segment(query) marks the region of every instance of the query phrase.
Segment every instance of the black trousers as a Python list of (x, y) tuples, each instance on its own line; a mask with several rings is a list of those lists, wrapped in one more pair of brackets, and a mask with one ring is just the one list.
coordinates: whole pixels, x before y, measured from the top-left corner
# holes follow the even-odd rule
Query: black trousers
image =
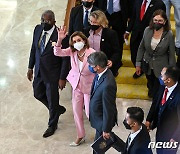
[(109, 27), (113, 27), (111, 28), (117, 32), (120, 45), (120, 61), (121, 65), (120, 66), (122, 65), (122, 61), (121, 63), (122, 58), (123, 46), (124, 40), (124, 36), (123, 38), (125, 31), (126, 27), (124, 25), (121, 11), (117, 12), (116, 12), (110, 15), (107, 11), (106, 14), (106, 15), (109, 22)]
[(35, 78), (34, 79), (33, 83), (34, 97), (45, 105), (49, 111), (49, 120), (48, 125), (51, 126), (56, 126), (58, 122), (60, 113), (61, 109), (62, 111), (62, 106), (59, 105), (59, 97), (58, 82), (51, 83), (47, 83), (43, 81), (41, 77), (40, 76)]
[(151, 70), (151, 74), (150, 75), (146, 75), (147, 81), (147, 87), (149, 91), (148, 93), (151, 93), (154, 97), (155, 93), (156, 95), (158, 91), (160, 85), (159, 80), (154, 74), (153, 70)]
[(131, 37), (130, 40), (130, 48), (131, 56), (131, 60), (134, 66), (136, 67), (136, 58), (139, 46), (143, 36), (143, 32), (138, 32), (132, 31)]

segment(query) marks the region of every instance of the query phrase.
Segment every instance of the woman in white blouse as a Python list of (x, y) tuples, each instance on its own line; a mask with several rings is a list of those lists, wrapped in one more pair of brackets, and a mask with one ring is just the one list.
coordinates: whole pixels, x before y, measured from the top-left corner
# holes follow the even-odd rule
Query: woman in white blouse
[(143, 38), (139, 47), (136, 60), (136, 74), (140, 74), (142, 70), (145, 72), (147, 80), (148, 94), (149, 97), (153, 97), (153, 96), (157, 91), (159, 87), (160, 82), (159, 81), (160, 73), (163, 68), (169, 65), (174, 65), (176, 64), (175, 55), (175, 43), (172, 32), (170, 28), (169, 22), (165, 12), (162, 10), (158, 10), (153, 13), (153, 15), (149, 26), (145, 29)]

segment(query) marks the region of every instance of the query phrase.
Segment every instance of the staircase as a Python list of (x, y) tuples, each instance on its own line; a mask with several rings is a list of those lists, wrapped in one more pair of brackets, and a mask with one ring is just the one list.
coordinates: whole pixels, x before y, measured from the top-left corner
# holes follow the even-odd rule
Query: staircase
[[(117, 86), (117, 97), (120, 98), (137, 99), (149, 99), (148, 94), (147, 96), (148, 92), (147, 85), (146, 87), (147, 81), (145, 75), (144, 75), (137, 79), (133, 79), (133, 77), (132, 77), (135, 71), (135, 69), (131, 61), (130, 55), (130, 51), (129, 46), (124, 45), (123, 55), (122, 59), (123, 65), (119, 70), (119, 74), (116, 78)], [(171, 26), (174, 36), (175, 34), (175, 26), (174, 15), (174, 11), (172, 7), (171, 12), (171, 16), (170, 18), (171, 22)]]

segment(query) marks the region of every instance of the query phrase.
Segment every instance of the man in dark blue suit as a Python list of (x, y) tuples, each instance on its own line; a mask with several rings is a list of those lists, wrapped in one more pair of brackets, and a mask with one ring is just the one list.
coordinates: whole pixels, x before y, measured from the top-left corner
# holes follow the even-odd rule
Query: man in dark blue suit
[(37, 25), (34, 30), (33, 39), (30, 55), (27, 76), (30, 81), (32, 81), (33, 75), (33, 69), (35, 65), (35, 67), (33, 84), (34, 96), (35, 98), (40, 101), (46, 106), (49, 111), (49, 117), (48, 128), (43, 135), (43, 137), (47, 137), (53, 135), (56, 129), (57, 129), (57, 125), (60, 114), (63, 114), (66, 110), (63, 106), (59, 105), (59, 96), (58, 85), (61, 90), (65, 87), (66, 83), (66, 77), (68, 73), (69, 69), (68, 70), (69, 64), (69, 60), (68, 58), (64, 58), (56, 57), (53, 52), (53, 47), (55, 43), (57, 40), (58, 35), (57, 30), (55, 24), (55, 17), (54, 13), (50, 10), (47, 10), (42, 14), (41, 19), (41, 25)]
[(102, 134), (105, 139), (108, 139), (110, 136), (110, 132), (117, 122), (117, 116), (116, 99), (116, 95), (117, 89), (115, 79), (112, 73), (107, 67), (108, 60), (106, 56), (103, 52), (95, 52), (88, 56), (88, 60), (89, 66), (90, 71), (96, 73), (92, 86), (90, 102), (90, 106), (89, 110), (90, 112), (89, 119), (92, 127), (96, 129), (96, 131), (95, 140), (101, 136)]
[(142, 123), (144, 119), (144, 114), (143, 110), (139, 107), (129, 107), (127, 110), (126, 117), (123, 123), (126, 129), (129, 129), (131, 132), (128, 137), (126, 143), (123, 141), (117, 136), (115, 136), (117, 140), (115, 144), (112, 146), (118, 151), (123, 153), (121, 154), (152, 154), (152, 151), (148, 146), (150, 142), (150, 136), (148, 131), (145, 125)]
[[(146, 121), (146, 125), (148, 129), (152, 129), (157, 128), (156, 137), (156, 142), (174, 142), (174, 146), (178, 142), (179, 144), (180, 140), (180, 90), (180, 86), (178, 82), (179, 75), (179, 71), (177, 67), (168, 67), (163, 69), (161, 73), (160, 83), (163, 84), (161, 85), (159, 91), (155, 97), (153, 98), (153, 102), (147, 117)], [(177, 151), (178, 147), (169, 149), (158, 148), (157, 150), (157, 154), (175, 154)]]

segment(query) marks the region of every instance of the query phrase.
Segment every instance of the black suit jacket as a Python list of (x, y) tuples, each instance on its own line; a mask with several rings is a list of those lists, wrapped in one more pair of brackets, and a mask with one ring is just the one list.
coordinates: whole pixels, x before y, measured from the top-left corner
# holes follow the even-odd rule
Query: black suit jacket
[(167, 142), (171, 139), (173, 139), (178, 142), (180, 142), (180, 134), (179, 136), (180, 130), (180, 85), (178, 84), (171, 94), (166, 102), (160, 110), (160, 106), (164, 91), (165, 87), (163, 86), (160, 87), (159, 92), (158, 92), (156, 97), (154, 97), (153, 102), (152, 104), (146, 120), (150, 122), (152, 122), (152, 129), (156, 128), (157, 126), (156, 140), (159, 141), (163, 141)]
[[(83, 5), (78, 6), (74, 7), (73, 7), (70, 14), (69, 27), (68, 35), (70, 36), (76, 31), (83, 31), (84, 26), (83, 25), (83, 13), (84, 15), (83, 9)], [(92, 12), (96, 10), (97, 10), (97, 8), (93, 6), (92, 10), (90, 11)]]
[[(113, 67), (115, 67), (116, 68), (115, 73), (116, 73), (118, 69), (121, 65), (120, 47), (120, 46), (118, 38), (116, 31), (113, 30), (108, 28), (103, 28), (102, 33), (100, 45), (100, 50), (104, 52), (110, 61), (111, 60), (113, 63)], [(89, 31), (90, 29), (88, 28), (84, 30), (85, 35), (88, 37), (89, 37), (90, 33), (89, 35)], [(112, 69), (113, 73), (115, 72)]]
[[(166, 11), (166, 7), (162, 0), (151, 0), (151, 1), (148, 7), (142, 20), (140, 20), (140, 13), (141, 7), (143, 0), (135, 0), (134, 5), (132, 16), (129, 21), (128, 24), (128, 26), (126, 30), (129, 32), (133, 31), (133, 33), (137, 33), (138, 34), (139, 32), (143, 34), (144, 31), (147, 26), (149, 26), (149, 23), (153, 14), (156, 10), (161, 9), (165, 11)], [(134, 37), (134, 41), (136, 38), (137, 37)]]
[(41, 55), (39, 48), (39, 42), (43, 29), (44, 28), (40, 25), (37, 25), (34, 30), (33, 39), (32, 45), (30, 53), (29, 64), (28, 68), (33, 69), (35, 65), (35, 77), (37, 77), (40, 71), (40, 74), (42, 78), (45, 82), (56, 82), (60, 79), (65, 80), (69, 71), (69, 63), (70, 65), (69, 57), (62, 58), (54, 55), (53, 50), (52, 42), (57, 42), (57, 38), (58, 36), (56, 28), (56, 26), (47, 44), (43, 53)]
[[(92, 90), (91, 89), (90, 108), (89, 107), (90, 115), (90, 119), (91, 126), (100, 132), (110, 132), (117, 121), (117, 117), (116, 100), (116, 93), (117, 89), (115, 79), (111, 71), (108, 69), (101, 77), (99, 80), (97, 85), (94, 91)], [(93, 90), (94, 82), (94, 81), (93, 80), (92, 88)]]
[[(120, 0), (120, 4), (119, 2), (120, 6), (122, 15), (122, 19), (118, 19), (121, 20), (123, 20), (123, 24), (125, 28), (127, 24), (127, 20), (131, 15), (132, 10), (131, 12), (132, 1), (131, 3), (132, 0)], [(108, 12), (106, 12), (107, 10), (107, 0), (95, 0), (94, 6), (95, 6), (100, 9), (106, 13)]]
[(152, 150), (148, 148), (148, 144), (150, 143), (150, 136), (147, 130), (145, 125), (143, 123), (142, 128), (142, 129), (137, 135), (131, 143), (131, 144), (128, 149), (127, 151), (128, 142), (124, 143), (123, 142), (121, 139), (116, 136), (117, 140), (117, 142), (112, 146), (118, 151), (123, 153), (121, 154), (152, 154)]

